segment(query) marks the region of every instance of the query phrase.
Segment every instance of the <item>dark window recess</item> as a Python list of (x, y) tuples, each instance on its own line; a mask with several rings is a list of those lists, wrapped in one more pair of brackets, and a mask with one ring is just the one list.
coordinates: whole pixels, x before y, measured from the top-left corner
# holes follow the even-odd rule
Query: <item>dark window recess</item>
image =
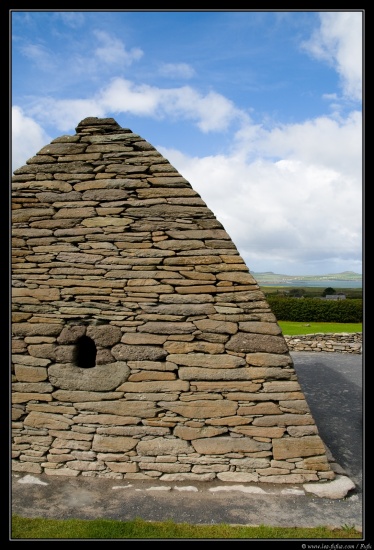
[(97, 352), (95, 343), (89, 336), (83, 336), (77, 341), (75, 349), (74, 360), (76, 366), (82, 368), (91, 368), (95, 366), (96, 360), (96, 354)]

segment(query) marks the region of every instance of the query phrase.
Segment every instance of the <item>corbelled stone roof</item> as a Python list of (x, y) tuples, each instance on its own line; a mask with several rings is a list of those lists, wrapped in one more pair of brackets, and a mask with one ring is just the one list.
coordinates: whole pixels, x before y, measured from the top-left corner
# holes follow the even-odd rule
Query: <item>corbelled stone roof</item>
[(52, 141), (14, 173), (12, 186), (13, 210), (13, 295), (13, 402), (14, 470), (61, 475), (87, 474), (113, 477), (169, 480), (178, 479), (296, 483), (334, 478), (321, 439), (297, 379), (287, 344), (266, 299), (222, 224), (189, 183), (152, 145), (129, 129), (121, 128), (114, 119), (87, 118), (78, 123), (75, 135), (62, 136)]

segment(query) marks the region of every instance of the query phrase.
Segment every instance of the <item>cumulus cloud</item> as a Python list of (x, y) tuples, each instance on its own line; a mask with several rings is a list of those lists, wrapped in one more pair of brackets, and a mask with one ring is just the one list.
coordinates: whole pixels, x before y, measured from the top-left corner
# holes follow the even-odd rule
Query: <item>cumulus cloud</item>
[[(248, 127), (248, 135), (261, 135), (261, 145), (257, 148), (263, 153), (252, 157), (252, 142), (238, 141), (234, 150), (228, 155), (218, 155), (201, 158), (190, 157), (172, 149), (159, 148), (166, 158), (189, 180), (230, 234), (250, 269), (257, 271), (268, 270), (267, 266), (278, 266), (286, 273), (305, 273), (306, 265), (309, 273), (325, 273), (324, 264), (336, 264), (337, 271), (343, 271), (357, 265), (360, 272), (361, 252), (362, 194), (358, 152), (348, 138), (350, 132), (352, 137), (359, 135), (359, 124), (356, 119), (357, 128), (349, 131), (334, 124), (329, 127), (315, 125), (315, 132), (310, 122), (269, 131)], [(270, 159), (269, 154), (275, 150), (281, 159)], [(335, 140), (335, 148), (328, 145)], [(335, 154), (337, 142), (339, 154)]]
[(353, 110), (346, 119), (338, 120), (325, 116), (320, 117), (297, 124), (279, 126), (267, 131), (258, 127), (254, 129), (250, 126), (243, 127), (236, 135), (237, 147), (243, 150), (255, 151), (260, 155), (282, 158), (297, 159), (308, 165), (310, 163), (332, 168), (339, 167), (339, 171), (349, 174), (360, 180), (362, 167), (362, 113)]
[(94, 53), (98, 60), (106, 64), (116, 64), (129, 66), (135, 61), (140, 59), (143, 55), (143, 51), (139, 48), (133, 48), (130, 50), (126, 50), (125, 46), (122, 41), (103, 31), (95, 30), (94, 34), (101, 45), (95, 48)]
[(96, 100), (104, 109), (118, 113), (125, 112), (130, 112), (136, 115), (145, 116), (155, 116), (162, 100), (160, 100), (162, 92), (159, 88), (143, 84), (137, 85), (130, 81), (122, 78), (114, 78), (112, 82), (98, 93)]
[(148, 115), (161, 119), (167, 117), (194, 121), (202, 132), (220, 131), (227, 128), (231, 122), (241, 114), (230, 100), (215, 92), (210, 92), (205, 95), (188, 86), (173, 88), (162, 88), (146, 85), (136, 85), (131, 81), (120, 78), (116, 78), (99, 94), (98, 101), (104, 108), (118, 112), (131, 112), (141, 116)]
[(35, 98), (28, 108), (29, 113), (41, 122), (53, 122), (59, 129), (66, 131), (75, 127), (76, 121), (88, 116), (103, 116), (107, 113), (130, 113), (140, 116), (149, 116), (156, 119), (163, 119), (168, 118), (190, 120), (204, 133), (221, 131), (227, 129), (232, 122), (239, 120), (243, 122), (246, 118), (246, 114), (236, 108), (232, 102), (223, 96), (215, 92), (210, 92), (205, 95), (188, 86), (176, 88), (161, 88), (143, 84), (137, 85), (130, 81), (122, 78), (115, 78), (105, 87), (89, 99), (72, 99), (60, 100), (48, 97)]
[(312, 55), (318, 59), (324, 60), (334, 67), (340, 76), (343, 93), (347, 98), (360, 101), (362, 97), (362, 22), (363, 15), (362, 12), (347, 12), (323, 12), (319, 14), (321, 25), (313, 34), (311, 38), (303, 43), (302, 47)]
[(227, 129), (234, 120), (246, 117), (245, 113), (234, 106), (234, 103), (223, 96), (215, 92), (210, 92), (204, 96), (200, 94), (188, 87), (184, 87), (174, 93), (168, 94), (172, 102), (164, 104), (165, 106), (173, 115), (181, 113), (184, 118), (190, 118), (197, 121), (197, 125), (201, 131), (205, 133), (213, 131), (219, 131)]
[(31, 118), (25, 115), (20, 107), (16, 106), (12, 108), (12, 171), (20, 167), (25, 164), (26, 160), (35, 155), (38, 150), (51, 141), (50, 136), (44, 131), (42, 127)]
[(56, 100), (50, 97), (35, 101), (28, 109), (28, 112), (37, 120), (42, 124), (48, 125), (51, 124), (55, 125), (60, 131), (67, 132), (74, 130), (78, 122), (84, 118), (90, 116), (102, 117), (106, 116), (105, 111), (95, 99)]

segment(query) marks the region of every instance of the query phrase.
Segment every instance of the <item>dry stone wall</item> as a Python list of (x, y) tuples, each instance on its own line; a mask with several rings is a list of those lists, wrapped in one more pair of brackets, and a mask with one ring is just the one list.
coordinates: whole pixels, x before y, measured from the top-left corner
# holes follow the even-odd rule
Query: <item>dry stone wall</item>
[(284, 335), (284, 337), (290, 351), (324, 352), (362, 354), (362, 332), (357, 333), (321, 333), (293, 336)]
[(147, 141), (110, 119), (87, 118), (78, 125), (75, 135), (66, 135), (52, 141), (14, 173), (12, 187), (13, 210), (12, 233), (12, 451), (14, 471), (66, 476), (98, 476), (125, 479), (143, 479), (245, 482), (297, 483), (333, 479), (335, 475), (328, 461), (325, 448), (299, 384), (284, 336), (262, 293), (226, 231), (189, 183)]

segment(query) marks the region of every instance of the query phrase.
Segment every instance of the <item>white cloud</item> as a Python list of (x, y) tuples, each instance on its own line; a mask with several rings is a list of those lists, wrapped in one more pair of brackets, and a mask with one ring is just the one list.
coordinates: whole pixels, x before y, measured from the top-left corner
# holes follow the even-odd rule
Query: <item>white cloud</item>
[(319, 14), (321, 22), (321, 26), (312, 36), (310, 40), (303, 43), (303, 48), (316, 58), (326, 61), (335, 68), (341, 79), (343, 94), (349, 99), (360, 101), (362, 98), (362, 50), (363, 46), (362, 37), (362, 20), (363, 16), (362, 12), (323, 12)]
[[(60, 91), (68, 89), (69, 85), (73, 90), (77, 85), (77, 77), (81, 81), (86, 82), (92, 79), (96, 90), (98, 82), (104, 82), (107, 75), (118, 74), (124, 67), (128, 67), (143, 57), (143, 51), (139, 48), (126, 49), (125, 44), (119, 39), (103, 31), (94, 30), (90, 38), (89, 45), (85, 40), (80, 47), (74, 49), (75, 44), (69, 44), (62, 55), (58, 47), (48, 48), (42, 43), (35, 43), (29, 42), (19, 46), (19, 50), (28, 60), (32, 62), (36, 69), (48, 73), (48, 84), (42, 87)], [(77, 27), (80, 21), (76, 21)]]
[(118, 113), (121, 112), (130, 112), (136, 115), (145, 116), (155, 116), (160, 103), (160, 96), (161, 92), (158, 88), (147, 85), (136, 85), (128, 80), (120, 78), (114, 78), (110, 84), (99, 92), (96, 100), (104, 109)]
[(138, 115), (148, 115), (159, 118), (171, 117), (194, 121), (202, 132), (218, 131), (226, 129), (235, 118), (243, 117), (244, 114), (237, 110), (232, 102), (221, 95), (210, 91), (206, 96), (188, 86), (164, 89), (147, 85), (135, 85), (130, 81), (120, 78), (115, 78), (107, 88), (102, 91), (97, 101), (106, 109), (118, 112), (131, 112)]
[(72, 131), (80, 120), (89, 116), (103, 117), (106, 116), (106, 112), (95, 99), (71, 100), (55, 100), (52, 98), (48, 97), (36, 101), (29, 107), (28, 112), (38, 121), (42, 124), (53, 124), (60, 130), (64, 132)]
[(54, 68), (56, 64), (56, 62), (53, 56), (50, 51), (42, 45), (38, 44), (28, 44), (20, 48), (22, 52), (29, 60), (33, 62), (36, 67), (44, 71), (48, 71)]
[[(332, 120), (318, 119), (301, 124), (278, 128), (268, 132), (258, 127), (248, 127), (242, 131), (233, 151), (226, 156), (220, 155), (198, 158), (191, 158), (177, 151), (159, 147), (160, 151), (190, 182), (224, 226), (234, 241), (250, 269), (257, 271), (275, 270), (277, 264), (282, 272), (293, 274), (326, 272), (325, 265), (336, 265), (336, 271), (343, 271), (356, 266), (357, 271), (361, 271), (361, 256), (362, 190), (360, 164), (360, 118), (354, 114), (341, 126)], [(256, 155), (253, 155), (254, 138), (259, 139)], [(243, 140), (243, 136), (250, 137), (249, 141)], [(270, 158), (273, 152), (278, 158)]]
[[(255, 146), (258, 154), (282, 158), (297, 159), (308, 165), (318, 165), (334, 169), (338, 167), (339, 172), (349, 175), (360, 181), (362, 166), (362, 116), (360, 112), (354, 111), (345, 119), (338, 121), (327, 116), (321, 117), (298, 124), (277, 127), (267, 132), (260, 129), (257, 133), (257, 138)], [(247, 145), (244, 139), (241, 143), (241, 138), (245, 133), (245, 129), (237, 133), (238, 147), (243, 148), (252, 146), (253, 140)]]
[(123, 64), (127, 66), (131, 65), (133, 61), (139, 60), (143, 55), (143, 51), (139, 48), (133, 48), (127, 51), (122, 41), (114, 37), (103, 31), (93, 31), (97, 39), (102, 45), (97, 47), (94, 52), (99, 61), (104, 63), (113, 65), (116, 64), (122, 65)]
[(220, 131), (226, 129), (235, 119), (244, 118), (245, 114), (241, 111), (235, 108), (234, 103), (223, 96), (215, 92), (210, 92), (204, 96), (198, 93), (191, 88), (184, 87), (170, 94), (171, 104), (166, 103), (166, 107), (173, 115), (181, 113), (184, 118), (191, 118), (197, 120), (197, 124), (201, 131), (205, 133), (212, 131)]
[(235, 108), (234, 104), (223, 96), (214, 92), (204, 95), (187, 86), (176, 88), (168, 88), (164, 89), (147, 85), (136, 85), (131, 81), (121, 78), (115, 78), (109, 84), (90, 99), (76, 99), (58, 100), (47, 97), (35, 99), (28, 109), (29, 113), (41, 122), (53, 122), (61, 130), (66, 131), (75, 127), (77, 121), (87, 116), (105, 116), (109, 113), (130, 113), (140, 116), (149, 116), (160, 119), (168, 118), (191, 120), (203, 133), (226, 130), (234, 120), (246, 121), (246, 114)]
[(31, 118), (25, 115), (20, 107), (16, 106), (12, 108), (12, 171), (24, 165), (28, 159), (35, 155), (35, 153), (45, 145), (51, 141), (51, 139), (41, 126)]
[(195, 71), (192, 66), (186, 63), (165, 63), (160, 66), (159, 71), (161, 75), (169, 77), (188, 79), (193, 77), (195, 75)]

